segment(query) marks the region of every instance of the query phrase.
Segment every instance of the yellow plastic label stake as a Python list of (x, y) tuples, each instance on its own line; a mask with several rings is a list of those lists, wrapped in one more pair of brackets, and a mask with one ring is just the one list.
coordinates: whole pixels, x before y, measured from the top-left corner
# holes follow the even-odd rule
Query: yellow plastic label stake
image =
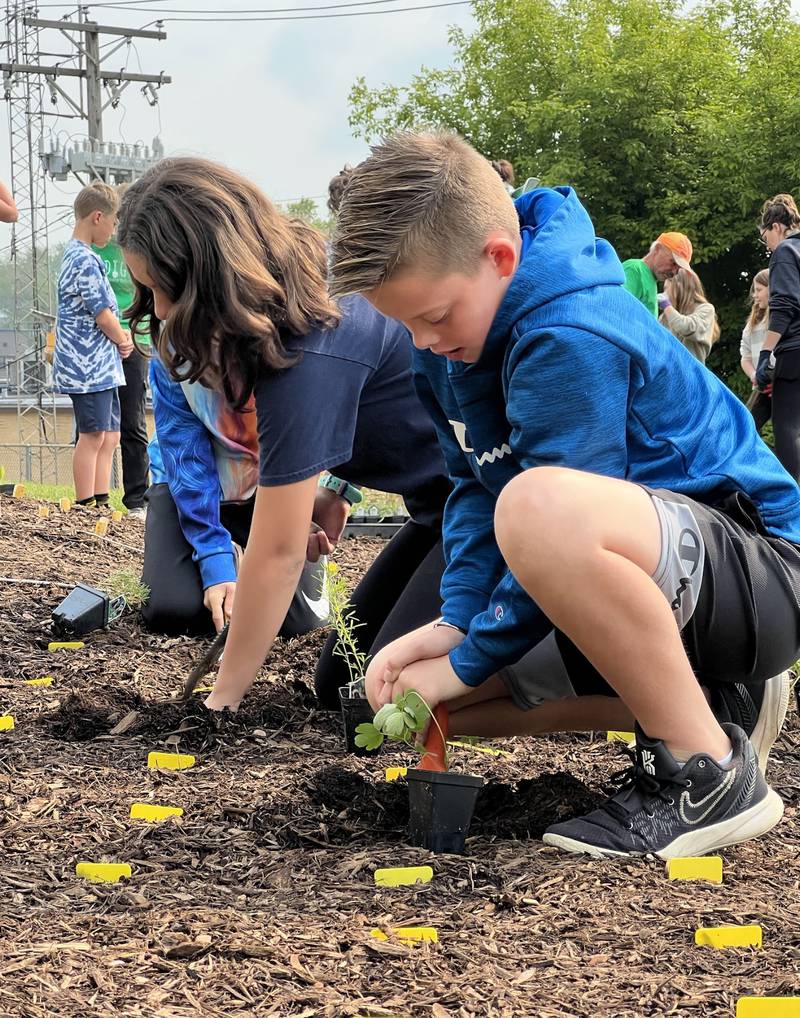
[(376, 885), (390, 887), (413, 885), (419, 883), (429, 883), (433, 877), (433, 869), (429, 866), (418, 866), (416, 867), (405, 867), (377, 869), (374, 873), (374, 881)]
[(9, 731), (14, 730), (15, 725), (13, 716), (7, 715), (5, 716), (0, 716), (0, 731)]
[(13, 497), (18, 498), (23, 498), (25, 495), (25, 486), (22, 484), (15, 484), (12, 493)]
[(213, 686), (209, 685), (201, 685), (194, 688), (194, 694), (205, 694), (213, 692)]
[(68, 512), (71, 507), (71, 503), (70, 499), (66, 498), (61, 498), (59, 501), (59, 507), (62, 512)]
[(745, 925), (741, 926), (726, 926), (697, 929), (695, 935), (695, 944), (701, 946), (707, 946), (719, 949), (734, 947), (762, 947), (762, 928), (757, 925)]
[(607, 733), (607, 742), (612, 742), (619, 741), (628, 744), (635, 741), (635, 732), (609, 731)]
[(704, 881), (721, 884), (723, 876), (723, 859), (719, 856), (709, 856), (705, 857), (694, 857), (674, 858), (667, 861), (667, 872), (669, 880)]
[(38, 508), (38, 516), (41, 518), (48, 518), (50, 514), (50, 507), (45, 505), (39, 505)]
[(112, 522), (120, 522), (122, 519), (123, 513), (119, 510), (113, 510), (111, 516)]
[(26, 685), (33, 686), (50, 687), (53, 683), (53, 678), (49, 676), (25, 680), (24, 681)]
[(133, 803), (130, 809), (130, 818), (145, 820), (149, 822), (157, 822), (173, 816), (179, 817), (183, 816), (184, 810), (179, 807), (171, 807), (154, 805), (143, 803)]
[(178, 754), (165, 752), (153, 751), (148, 754), (148, 767), (155, 769), (165, 769), (180, 770), (192, 767), (196, 761), (194, 756), (189, 754)]
[(385, 769), (385, 778), (387, 782), (394, 781), (406, 776), (407, 772), (407, 767), (390, 767)]
[(800, 997), (744, 997), (737, 1000), (736, 1018), (800, 1018)]
[[(438, 933), (435, 927), (397, 927), (391, 931), (398, 939), (413, 942), (438, 942)], [(371, 936), (379, 940), (388, 940), (388, 937), (381, 929), (375, 928), (371, 930)]]
[(109, 524), (109, 520), (106, 518), (101, 518), (96, 521), (94, 530), (97, 535), (102, 536), (106, 535), (108, 528)]
[(79, 650), (85, 648), (85, 643), (81, 641), (72, 641), (70, 642), (50, 642), (48, 645), (48, 651), (53, 652), (64, 649), (65, 650)]
[(123, 878), (131, 878), (131, 865), (122, 863), (102, 863), (78, 862), (75, 869), (77, 876), (82, 877), (93, 883), (117, 882)]

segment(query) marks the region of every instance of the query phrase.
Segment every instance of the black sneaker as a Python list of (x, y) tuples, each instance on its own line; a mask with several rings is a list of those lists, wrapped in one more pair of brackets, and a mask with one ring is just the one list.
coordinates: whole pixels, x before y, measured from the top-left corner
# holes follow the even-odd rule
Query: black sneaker
[(777, 824), (783, 813), (783, 801), (767, 784), (759, 768), (754, 748), (738, 726), (723, 724), (734, 748), (731, 769), (723, 769), (707, 754), (697, 754), (684, 764), (677, 763), (662, 741), (648, 739), (637, 725), (633, 767), (614, 777), (621, 787), (603, 806), (588, 815), (551, 826), (544, 835), (543, 842), (571, 851), (598, 856), (642, 855), (653, 854), (663, 859), (703, 854), (759, 836)]
[(765, 773), (770, 752), (784, 724), (790, 697), (790, 676), (787, 671), (764, 682), (754, 685), (731, 683), (708, 686), (711, 710), (720, 724), (731, 723), (741, 728), (749, 738), (757, 754), (761, 771)]

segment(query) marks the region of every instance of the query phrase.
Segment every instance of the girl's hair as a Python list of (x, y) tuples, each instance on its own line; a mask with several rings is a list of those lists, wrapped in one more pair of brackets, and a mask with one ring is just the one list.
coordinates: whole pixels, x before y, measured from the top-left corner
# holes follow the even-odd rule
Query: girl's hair
[(294, 363), (286, 348), (286, 340), (316, 328), (334, 327), (341, 315), (328, 294), (326, 282), (326, 248), (322, 236), (308, 224), (282, 214), (257, 187), (232, 170), (201, 158), (163, 159), (127, 190), (121, 206), (117, 240), (122, 248), (145, 260), (152, 280), (174, 304), (166, 323), (156, 319), (152, 291), (136, 280), (136, 299), (128, 314), (134, 336), (143, 322), (173, 378), (201, 383), (221, 391), (233, 409), (242, 409), (250, 396), (260, 369), (280, 370)]
[(751, 330), (763, 323), (768, 323), (768, 308), (762, 308), (755, 303), (755, 289), (756, 285), (760, 285), (764, 287), (768, 287), (769, 275), (769, 269), (761, 269), (754, 277), (751, 283), (749, 295), (751, 303), (751, 310), (745, 327)]
[[(687, 315), (692, 313), (700, 303), (710, 304), (699, 277), (691, 270), (680, 268), (677, 274), (669, 280), (670, 298), (675, 308), (680, 314)], [(719, 339), (720, 329), (715, 310), (711, 342), (712, 346)]]
[(761, 212), (760, 229), (768, 229), (777, 222), (792, 230), (800, 228), (800, 212), (791, 194), (781, 193), (764, 202)]

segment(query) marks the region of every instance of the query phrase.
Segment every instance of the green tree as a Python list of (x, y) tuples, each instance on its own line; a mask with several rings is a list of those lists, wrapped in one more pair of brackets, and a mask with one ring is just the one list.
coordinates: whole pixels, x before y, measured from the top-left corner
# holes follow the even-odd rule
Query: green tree
[(304, 197), (295, 202), (289, 203), (286, 208), (286, 212), (290, 215), (302, 219), (319, 230), (327, 236), (332, 232), (333, 222), (331, 219), (324, 218), (319, 214), (319, 209), (314, 199), (308, 197)]
[(695, 243), (695, 264), (720, 317), (723, 337), (708, 363), (741, 393), (745, 379), (738, 369), (738, 341), (746, 311), (749, 279), (767, 260), (754, 225), (762, 200), (779, 191), (797, 191), (800, 186), (800, 96), (795, 55), (800, 51), (800, 26), (786, 0), (768, 4), (754, 0), (708, 0), (688, 7), (671, 0), (474, 0), (475, 31), (451, 30), (452, 66), (445, 70), (422, 68), (406, 88), (389, 84), (371, 89), (362, 77), (352, 88), (350, 126), (367, 140), (399, 128), (438, 126), (457, 130), (489, 158), (509, 158), (521, 179), (536, 175), (549, 184), (571, 183), (587, 206), (599, 232), (613, 243), (622, 258), (641, 255), (660, 232), (669, 228), (687, 233)]

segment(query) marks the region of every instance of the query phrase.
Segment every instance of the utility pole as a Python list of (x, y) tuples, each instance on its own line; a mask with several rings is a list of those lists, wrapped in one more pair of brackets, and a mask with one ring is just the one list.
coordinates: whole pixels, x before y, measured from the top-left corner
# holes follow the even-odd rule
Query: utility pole
[[(172, 80), (165, 74), (128, 73), (127, 66), (111, 69), (113, 55), (136, 40), (166, 40), (166, 35), (158, 21), (154, 30), (103, 25), (89, 19), (85, 5), (78, 8), (77, 20), (40, 18), (37, 4), (28, 0), (5, 0), (6, 60), (0, 63), (4, 98), (8, 105), (12, 189), (21, 215), (12, 232), (11, 256), (14, 262), (15, 284), (14, 327), (17, 339), (16, 374), (18, 446), (20, 461), (19, 478), (46, 480), (53, 473), (57, 459), (56, 408), (45, 355), (48, 333), (53, 321), (50, 294), (46, 179), (67, 179), (72, 173), (83, 185), (96, 178), (115, 183), (134, 181), (164, 154), (160, 139), (156, 137), (152, 147), (104, 141), (103, 114), (109, 107), (116, 110), (123, 92), (132, 84), (139, 84), (145, 100), (153, 107), (158, 103), (158, 89)], [(84, 141), (72, 140), (65, 145), (45, 130), (45, 124), (62, 117), (86, 123)], [(67, 52), (57, 52), (51, 40), (68, 41)], [(57, 62), (45, 64), (43, 50)], [(84, 132), (70, 127), (70, 139)], [(48, 112), (44, 101), (48, 93), (52, 110)], [(101, 39), (110, 38), (101, 53)], [(40, 37), (46, 37), (49, 43), (43, 47)]]

